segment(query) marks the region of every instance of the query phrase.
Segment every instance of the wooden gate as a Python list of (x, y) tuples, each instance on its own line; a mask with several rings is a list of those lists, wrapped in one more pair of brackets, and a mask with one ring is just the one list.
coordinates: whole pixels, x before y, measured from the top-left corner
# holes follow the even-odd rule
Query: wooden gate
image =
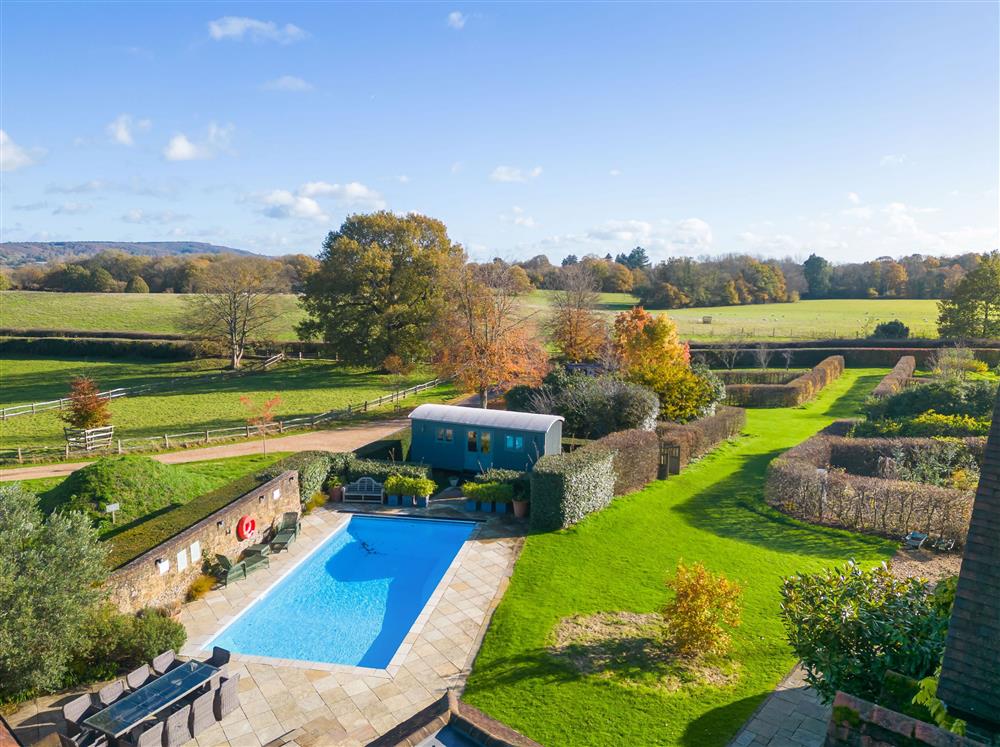
[(668, 444), (661, 441), (659, 451), (659, 460), (658, 479), (665, 479), (672, 475), (679, 474), (681, 469), (680, 460), (680, 445)]

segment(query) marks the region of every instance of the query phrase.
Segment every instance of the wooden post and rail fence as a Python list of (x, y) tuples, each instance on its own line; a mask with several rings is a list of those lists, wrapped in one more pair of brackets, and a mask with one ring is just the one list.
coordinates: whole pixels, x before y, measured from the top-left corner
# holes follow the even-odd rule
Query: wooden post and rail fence
[[(352, 417), (388, 403), (394, 404), (412, 395), (438, 386), (447, 380), (436, 378), (431, 380), (369, 400), (350, 404), (343, 408), (320, 413), (279, 420), (260, 425), (243, 425), (214, 429), (202, 429), (179, 433), (133, 438), (108, 440), (106, 451), (121, 454), (136, 451), (163, 450), (195, 444), (207, 444), (213, 441), (249, 438), (266, 435), (283, 434), (292, 430), (314, 427), (323, 423)], [(68, 441), (64, 446), (30, 449), (20, 447), (0, 451), (0, 462), (11, 462), (24, 463), (25, 456), (37, 453), (44, 458), (47, 454), (50, 458), (58, 453), (68, 459), (72, 453), (79, 451), (86, 453), (94, 449), (78, 449)]]

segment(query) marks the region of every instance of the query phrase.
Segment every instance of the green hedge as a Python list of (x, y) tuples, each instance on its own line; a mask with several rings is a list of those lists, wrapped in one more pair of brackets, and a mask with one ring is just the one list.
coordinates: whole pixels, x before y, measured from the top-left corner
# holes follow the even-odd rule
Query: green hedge
[(518, 470), (499, 468), (490, 468), (475, 476), (473, 480), (479, 483), (506, 483), (512, 486), (515, 499), (520, 500), (530, 500), (530, 473)]
[(335, 463), (339, 461), (334, 453), (322, 451), (303, 451), (289, 456), (271, 465), (261, 472), (259, 476), (262, 482), (272, 479), (285, 471), (290, 470), (298, 472), (299, 477), (300, 497), (304, 503), (316, 493), (321, 491)]
[(721, 442), (737, 436), (742, 432), (746, 422), (746, 411), (739, 407), (718, 407), (714, 415), (703, 418), (684, 424), (662, 423), (657, 426), (657, 434), (663, 443), (678, 446), (680, 450), (680, 467), (685, 466), (689, 461), (706, 453)]
[(409, 477), (397, 474), (391, 475), (385, 480), (384, 488), (387, 495), (410, 496), (426, 497), (431, 495), (435, 491), (437, 487), (436, 483), (431, 479), (423, 477)]
[(27, 338), (7, 337), (0, 339), (0, 355), (26, 354), (39, 356), (108, 357), (142, 357), (163, 360), (189, 360), (201, 357), (215, 357), (219, 351), (207, 347), (201, 343), (161, 340), (99, 339), (91, 338)]
[(362, 459), (350, 455), (345, 464), (344, 477), (346, 481), (352, 482), (364, 477), (371, 477), (379, 482), (383, 482), (393, 475), (399, 475), (407, 477), (424, 478), (431, 478), (431, 470), (430, 466), (400, 462), (395, 462), (371, 459)]
[(570, 453), (544, 456), (536, 462), (531, 473), (531, 503), (530, 526), (533, 531), (546, 531), (570, 526), (582, 520), (587, 514), (602, 510), (613, 498), (616, 478), (613, 463), (614, 451), (597, 444), (590, 444)]
[(466, 482), (462, 488), (464, 496), (470, 499), (482, 502), (509, 503), (514, 500), (514, 486), (509, 483), (483, 482)]
[(726, 398), (727, 404), (743, 407), (791, 407), (800, 405), (816, 396), (821, 389), (840, 376), (845, 368), (844, 356), (829, 356), (808, 371), (784, 384), (732, 384), (726, 386)]
[(908, 355), (900, 358), (893, 368), (874, 389), (871, 396), (878, 399), (890, 396), (902, 390), (913, 375), (916, 368), (916, 360), (914, 356)]
[(615, 482), (613, 492), (615, 496), (623, 495), (641, 489), (658, 478), (660, 441), (655, 432), (644, 430), (628, 430), (610, 434), (595, 443), (614, 452), (614, 462)]

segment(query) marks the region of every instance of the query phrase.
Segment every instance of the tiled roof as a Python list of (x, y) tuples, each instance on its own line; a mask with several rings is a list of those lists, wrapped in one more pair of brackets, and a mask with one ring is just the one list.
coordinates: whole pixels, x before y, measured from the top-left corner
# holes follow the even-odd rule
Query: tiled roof
[(1000, 395), (998, 397), (983, 462), (947, 640), (938, 695), (948, 706), (978, 719), (1000, 726)]

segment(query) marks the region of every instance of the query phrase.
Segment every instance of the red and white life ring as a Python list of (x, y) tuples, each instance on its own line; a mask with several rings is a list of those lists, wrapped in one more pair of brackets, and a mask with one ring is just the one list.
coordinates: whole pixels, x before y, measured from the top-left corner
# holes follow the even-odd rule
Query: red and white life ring
[(253, 536), (256, 532), (256, 524), (255, 519), (248, 515), (244, 515), (239, 520), (236, 528), (238, 540), (244, 540)]

